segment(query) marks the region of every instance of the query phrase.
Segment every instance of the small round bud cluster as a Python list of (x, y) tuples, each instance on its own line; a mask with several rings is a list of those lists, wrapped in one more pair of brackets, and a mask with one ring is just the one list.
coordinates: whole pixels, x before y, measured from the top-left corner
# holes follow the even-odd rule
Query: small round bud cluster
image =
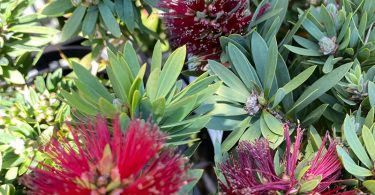
[(338, 45), (336, 43), (336, 37), (334, 37), (330, 38), (325, 36), (319, 40), (319, 44), (321, 52), (325, 55), (329, 55), (334, 54), (337, 50), (338, 49)]
[(55, 114), (54, 108), (56, 108), (60, 103), (61, 102), (57, 99), (56, 94), (52, 93), (49, 98), (45, 95), (44, 94), (40, 96), (40, 100), (37, 104), (33, 105), (34, 109), (34, 113), (35, 117), (38, 122), (45, 121), (48, 123), (53, 121), (54, 119), (54, 112)]
[(260, 97), (256, 91), (252, 91), (251, 95), (247, 98), (244, 109), (247, 111), (250, 116), (253, 116), (257, 114), (261, 108), (261, 103), (259, 101)]

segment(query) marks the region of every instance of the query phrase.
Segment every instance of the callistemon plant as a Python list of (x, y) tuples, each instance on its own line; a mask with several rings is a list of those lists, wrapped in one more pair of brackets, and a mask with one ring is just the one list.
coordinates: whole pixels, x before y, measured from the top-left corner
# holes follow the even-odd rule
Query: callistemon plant
[[(225, 46), (226, 54), (230, 67), (228, 68), (214, 60), (208, 60), (208, 74), (215, 75), (224, 83), (217, 91), (209, 104), (212, 104), (213, 109), (209, 112), (213, 119), (205, 126), (211, 129), (222, 130), (233, 130), (232, 136), (227, 137), (223, 143), (223, 152), (230, 150), (236, 144), (238, 140), (253, 140), (262, 136), (268, 140), (271, 148), (276, 148), (284, 141), (283, 128), (283, 123), (293, 123), (298, 118), (303, 126), (307, 126), (316, 122), (324, 112), (327, 106), (319, 106), (310, 112), (304, 112), (305, 108), (314, 102), (337, 84), (346, 74), (351, 67), (353, 63), (348, 63), (336, 68), (329, 73), (317, 79), (313, 82), (311, 76), (316, 72), (317, 66), (312, 66), (290, 77), (287, 62), (280, 55), (277, 44), (276, 37), (272, 37), (269, 41), (265, 40), (256, 30), (247, 37), (236, 37), (237, 41), (231, 40)], [(309, 83), (312, 83), (302, 93), (298, 93), (298, 89)], [(239, 43), (246, 43), (250, 46), (251, 51), (245, 50), (246, 47)], [(315, 114), (320, 115), (318, 118)]]
[[(63, 25), (61, 39), (65, 41), (77, 35), (78, 33), (91, 39), (99, 37), (109, 37), (119, 38), (124, 34), (124, 38), (131, 36), (134, 31), (142, 31), (146, 29), (141, 18), (141, 10), (151, 10), (155, 3), (151, 1), (111, 0), (56, 0), (54, 1), (50, 1), (41, 11), (43, 15), (50, 16), (58, 16), (69, 15), (69, 17)], [(112, 35), (110, 37), (108, 32)]]
[(163, 64), (162, 59), (161, 42), (156, 44), (150, 66), (151, 70), (147, 79), (144, 79), (146, 71), (146, 64), (141, 66), (138, 61), (138, 57), (135, 50), (129, 42), (127, 42), (122, 53), (108, 49), (109, 62), (106, 69), (112, 87), (108, 87), (81, 65), (73, 62), (73, 70), (77, 77), (75, 81), (77, 89), (70, 92), (62, 91), (62, 95), (66, 101), (73, 109), (73, 115), (83, 119), (95, 116), (100, 113), (110, 119), (119, 112), (121, 118), (148, 117), (151, 115), (162, 131), (168, 134), (168, 144), (181, 145), (195, 141), (192, 136), (205, 126), (209, 120), (209, 115), (203, 114), (192, 114), (200, 106), (217, 90), (221, 83), (213, 83), (217, 76), (208, 76), (208, 73), (203, 74), (194, 81), (183, 88), (183, 81), (178, 79), (184, 64), (186, 53), (186, 48), (182, 47), (173, 52)]
[(117, 117), (113, 120), (111, 132), (105, 118), (97, 117), (95, 124), (91, 123), (87, 125), (81, 124), (70, 128), (73, 136), (73, 143), (64, 138), (60, 142), (54, 138), (45, 150), (54, 165), (41, 164), (39, 168), (33, 169), (32, 173), (20, 179), (28, 188), (28, 194), (90, 194), (92, 195), (107, 194), (172, 194), (178, 192), (182, 186), (188, 182), (188, 178), (185, 174), (188, 168), (187, 159), (176, 153), (171, 149), (163, 149), (165, 141), (165, 137), (154, 124), (137, 119), (131, 121), (124, 132)]
[(361, 117), (361, 111), (356, 111), (356, 116), (347, 115), (342, 126), (342, 130), (343, 134), (342, 138), (347, 142), (348, 150), (341, 146), (337, 146), (337, 151), (345, 170), (357, 178), (362, 181), (362, 185), (372, 194), (375, 194), (375, 182), (374, 178), (375, 174), (375, 169), (374, 165), (375, 159), (375, 154), (374, 147), (375, 149), (374, 118), (374, 108), (372, 108), (367, 114), (365, 118)]
[(301, 13), (302, 26), (307, 32), (293, 37), (298, 46), (285, 45), (290, 51), (306, 58), (302, 63), (312, 65), (313, 64), (322, 65), (324, 74), (330, 72), (333, 68), (356, 58), (365, 66), (369, 66), (373, 65), (374, 51), (374, 35), (373, 30), (375, 7), (375, 1), (350, 1), (342, 0), (339, 5), (336, 1), (330, 0), (324, 5), (317, 7), (313, 7), (305, 11), (308, 16), (304, 20)]
[[(220, 165), (220, 169), (224, 175), (225, 181), (219, 181), (220, 187), (224, 194), (270, 194), (274, 193), (297, 194), (318, 194), (330, 190), (331, 184), (335, 183), (341, 173), (341, 164), (336, 151), (336, 143), (326, 134), (314, 158), (306, 163), (302, 163), (302, 159), (298, 164), (300, 154), (303, 132), (298, 126), (297, 133), (293, 147), (291, 141), (289, 134), (289, 128), (285, 124), (284, 129), (286, 140), (286, 148), (283, 161), (281, 163), (275, 159), (279, 159), (278, 152), (275, 154), (275, 158), (272, 157), (268, 141), (264, 139), (260, 139), (253, 142), (246, 141), (240, 142), (236, 150), (237, 156), (231, 155), (228, 160)], [(327, 150), (325, 147), (328, 138), (330, 142)]]
[[(199, 61), (209, 59), (218, 59), (220, 56), (221, 50), (219, 38), (222, 36), (227, 36), (231, 34), (240, 34), (244, 33), (251, 21), (254, 15), (248, 8), (248, 1), (244, 0), (161, 0), (160, 7), (167, 11), (163, 14), (164, 20), (172, 47), (176, 48), (186, 44), (189, 55), (189, 57), (197, 57)], [(265, 4), (260, 10), (256, 17), (263, 15), (269, 7), (269, 4)]]
[[(338, 92), (334, 94), (339, 98), (337, 99), (341, 100), (345, 105), (355, 106), (363, 102), (369, 95), (369, 85), (372, 85), (375, 80), (375, 67), (372, 67), (363, 72), (361, 66), (356, 59), (353, 67), (345, 76), (345, 80), (341, 81), (334, 89)], [(363, 104), (369, 109), (366, 104)]]

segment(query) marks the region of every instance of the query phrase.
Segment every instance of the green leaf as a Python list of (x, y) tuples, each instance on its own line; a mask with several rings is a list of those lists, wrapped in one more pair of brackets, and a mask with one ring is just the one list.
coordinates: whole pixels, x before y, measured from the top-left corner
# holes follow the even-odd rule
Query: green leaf
[(277, 90), (277, 91), (273, 98), (270, 99), (272, 99), (274, 98), (273, 108), (275, 108), (283, 99), (286, 95), (294, 90), (302, 84), (311, 76), (314, 71), (316, 67), (317, 66), (311, 66), (295, 77), (281, 88)]
[(52, 28), (41, 26), (22, 25), (15, 25), (8, 29), (9, 31), (21, 33), (38, 34), (46, 35), (50, 35), (50, 36), (55, 34), (59, 32), (58, 30)]
[(262, 83), (265, 83), (265, 68), (267, 64), (268, 60), (268, 48), (267, 44), (264, 40), (257, 32), (253, 32), (251, 40), (251, 48), (253, 59), (255, 64), (256, 70)]
[(192, 169), (187, 172), (187, 177), (191, 179), (191, 181), (186, 185), (184, 185), (178, 193), (179, 195), (183, 195), (187, 194), (191, 191), (192, 191), (195, 186), (198, 182), (202, 176), (204, 171), (203, 169)]
[(371, 81), (369, 81), (368, 84), (368, 94), (370, 102), (372, 108), (375, 108), (375, 84)]
[(241, 79), (248, 89), (248, 90), (252, 90), (252, 83), (255, 82), (258, 86), (262, 86), (260, 81), (257, 75), (255, 70), (249, 61), (246, 57), (236, 46), (231, 43), (229, 43), (228, 48), (229, 55), (231, 59), (234, 68), (240, 77)]
[(158, 81), (157, 96), (155, 97), (165, 97), (170, 91), (175, 84), (176, 80), (178, 77), (183, 67), (186, 55), (186, 47), (184, 46), (177, 49), (170, 55), (165, 64), (160, 74), (160, 78)]
[(272, 132), (267, 125), (263, 117), (261, 117), (260, 120), (260, 127), (263, 137), (267, 139), (269, 142), (273, 143), (277, 142), (278, 138), (282, 136), (279, 136), (279, 135)]
[(365, 119), (364, 125), (365, 125), (369, 128), (371, 128), (373, 123), (374, 123), (374, 107), (371, 107), (371, 108), (367, 115)]
[(284, 38), (279, 45), (280, 54), (281, 53), (282, 53), (284, 57), (284, 54), (285, 48), (281, 46), (288, 44), (292, 41), (293, 37), (299, 29), (301, 26), (303, 22), (306, 18), (310, 11), (311, 10), (306, 10), (303, 14), (303, 15), (299, 17), (298, 21), (293, 27), (287, 34)]
[(156, 41), (158, 42), (156, 43), (154, 48), (152, 57), (151, 68), (150, 72), (151, 72), (156, 69), (160, 69), (161, 70), (162, 59), (162, 55), (161, 42), (160, 41)]
[(47, 4), (43, 9), (41, 13), (45, 15), (52, 16), (58, 16), (62, 15), (68, 10), (73, 7), (73, 6), (70, 0), (54, 0)]
[(98, 18), (99, 13), (97, 7), (90, 7), (87, 11), (87, 13), (85, 17), (84, 18), (82, 25), (82, 31), (83, 35), (89, 36), (94, 34), (95, 29)]
[(252, 142), (258, 139), (259, 139), (262, 134), (260, 127), (260, 120), (256, 120), (253, 124), (250, 124), (250, 126), (243, 134), (240, 139), (240, 141), (247, 141)]
[(319, 28), (310, 20), (309, 19), (305, 19), (303, 23), (302, 24), (302, 25), (309, 33), (310, 34), (317, 40), (319, 41), (319, 40), (325, 36), (323, 32), (321, 32)]
[(349, 24), (350, 26), (350, 22), (353, 16), (353, 13), (349, 13), (344, 23), (341, 28), (341, 30), (338, 36), (337, 41), (338, 43), (342, 42), (342, 40), (347, 33), (349, 30), (350, 32)]
[(282, 172), (283, 174), (282, 164), (280, 160), (280, 157), (279, 150), (277, 150), (274, 156), (274, 160), (273, 161), (275, 166), (274, 169), (275, 167), (275, 172), (277, 176), (281, 176)]
[(4, 76), (5, 80), (14, 84), (25, 84), (26, 81), (25, 80), (23, 75), (17, 70), (6, 70), (8, 71), (4, 72)]
[(333, 20), (332, 16), (328, 11), (327, 9), (323, 4), (320, 8), (320, 10), (322, 18), (324, 18), (323, 22), (325, 27), (327, 31), (327, 35), (330, 37), (332, 37), (336, 36), (336, 33), (335, 24)]
[(268, 51), (268, 58), (267, 63), (265, 69), (265, 78), (266, 78), (264, 82), (264, 93), (266, 97), (268, 97), (271, 90), (272, 85), (275, 79), (276, 79), (275, 76), (276, 69), (278, 56), (278, 49), (277, 44), (276, 37), (273, 37), (272, 41), (271, 39), (270, 47)]
[(135, 116), (142, 98), (141, 92), (139, 90), (135, 90), (133, 94), (131, 107), (131, 111), (130, 114), (132, 117)]
[(196, 142), (198, 143), (195, 143), (191, 146), (184, 152), (184, 156), (188, 157), (189, 158), (193, 155), (198, 148), (200, 146), (201, 142)]
[(375, 180), (367, 180), (363, 182), (363, 187), (364, 185), (367, 189), (368, 190), (373, 194), (375, 194)]
[(345, 151), (342, 147), (338, 146), (336, 146), (339, 158), (340, 158), (342, 163), (344, 167), (349, 173), (358, 177), (364, 177), (371, 176), (373, 175), (371, 171), (365, 168), (363, 168), (357, 165), (356, 164)]
[(114, 36), (118, 38), (122, 35), (119, 25), (116, 20), (110, 8), (104, 3), (99, 3), (98, 6), (101, 17), (102, 18), (104, 23), (107, 28), (107, 30), (111, 32)]
[(301, 180), (302, 178), (310, 168), (311, 166), (312, 165), (308, 165), (303, 167), (298, 171), (297, 178), (297, 180)]
[(371, 131), (370, 130), (370, 129), (365, 126), (363, 126), (362, 131), (362, 138), (364, 142), (365, 146), (370, 157), (373, 162), (375, 161), (375, 141)]
[(146, 86), (146, 92), (150, 99), (152, 101), (156, 99), (158, 87), (158, 83), (160, 76), (161, 71), (160, 69), (156, 69), (154, 70), (153, 70), (148, 78)]
[(296, 54), (302, 55), (305, 56), (323, 56), (323, 53), (318, 50), (308, 49), (301, 48), (289, 45), (284, 45), (284, 47), (285, 47), (292, 52)]
[(5, 181), (12, 181), (17, 178), (18, 172), (18, 167), (12, 167), (6, 172), (5, 177)]
[(222, 152), (228, 152), (238, 141), (241, 137), (242, 135), (249, 125), (250, 119), (250, 117), (248, 117), (239, 124), (230, 134), (224, 141), (222, 144)]
[(310, 125), (319, 120), (328, 106), (330, 105), (328, 104), (322, 104), (307, 115), (302, 122), (303, 125), (306, 126)]
[(133, 103), (134, 94), (137, 90), (139, 91), (143, 87), (142, 85), (143, 79), (146, 69), (146, 64), (144, 64), (139, 71), (136, 77), (129, 90), (127, 97), (129, 97), (128, 99), (128, 103), (130, 106), (134, 104)]
[(374, 168), (373, 167), (372, 161), (369, 158), (364, 147), (362, 145), (359, 139), (356, 134), (355, 129), (355, 125), (354, 118), (353, 118), (348, 115), (347, 115), (344, 121), (343, 128), (344, 135), (349, 145), (351, 150), (353, 151), (360, 161), (370, 169)]
[(245, 115), (248, 113), (242, 108), (244, 107), (236, 105), (230, 104), (220, 103), (216, 103), (213, 108), (210, 114), (216, 116), (232, 116)]
[(1, 152), (0, 153), (0, 170), (2, 170), (2, 166), (3, 158)]
[(81, 23), (86, 12), (86, 7), (80, 5), (80, 6), (76, 8), (72, 15), (67, 21), (63, 27), (62, 30), (61, 40), (62, 42), (67, 40), (69, 39), (78, 33)]
[(343, 65), (342, 65), (329, 73), (323, 76), (306, 89), (298, 99), (295, 103), (293, 107), (289, 110), (287, 114), (298, 112), (307, 106), (312, 102), (318, 98), (329, 90), (333, 87), (344, 77), (351, 67), (353, 63), (348, 63)]
[(283, 124), (281, 122), (268, 112), (264, 110), (262, 113), (262, 117), (270, 130), (274, 133), (282, 136), (284, 133)]
[(5, 195), (14, 195), (16, 191), (14, 186), (11, 184), (4, 184), (0, 186), (0, 194)]
[(323, 66), (323, 73), (330, 73), (328, 72), (332, 71), (334, 64), (334, 56), (332, 55), (330, 55), (326, 61)]
[(248, 91), (243, 82), (232, 72), (221, 64), (215, 61), (210, 60), (208, 61), (209, 65), (209, 69), (213, 72), (229, 87), (241, 93), (245, 96), (247, 96), (249, 92)]
[(71, 94), (63, 90), (62, 89), (61, 93), (66, 100), (67, 103), (74, 109), (78, 109), (79, 111), (92, 116), (96, 115), (98, 112), (98, 110), (92, 105), (81, 98), (79, 94), (74, 92)]
[(301, 183), (301, 186), (299, 190), (300, 193), (310, 192), (314, 190), (320, 183), (322, 179), (322, 176), (320, 175), (316, 177), (305, 182)]
[(141, 65), (140, 64), (138, 60), (138, 58), (137, 54), (130, 41), (127, 41), (125, 44), (123, 52), (123, 59), (125, 60), (129, 67), (132, 73), (133, 77), (135, 77), (138, 73)]
[(195, 106), (197, 99), (197, 95), (191, 95), (193, 96), (189, 96), (175, 103), (168, 105), (166, 109), (165, 108), (164, 119), (163, 124), (169, 124), (183, 120), (189, 113), (191, 113)]
[(124, 16), (123, 18), (127, 28), (128, 28), (130, 32), (133, 32), (135, 28), (136, 23), (134, 17), (135, 19), (135, 16), (133, 6), (133, 1), (131, 0), (123, 0), (123, 12)]
[(217, 90), (216, 94), (229, 100), (235, 102), (246, 103), (247, 98), (251, 95), (249, 94), (248, 96), (244, 96), (243, 93), (241, 93), (237, 91), (223, 85), (222, 84), (218, 90)]
[(117, 110), (116, 109), (113, 105), (113, 104), (109, 102), (105, 99), (101, 97), (100, 96), (98, 103), (99, 108), (101, 112), (102, 113), (103, 113), (109, 118), (113, 118), (117, 114)]
[(320, 49), (318, 44), (314, 42), (309, 40), (309, 39), (304, 38), (297, 35), (296, 35), (293, 37), (296, 42), (303, 47), (307, 49), (315, 50), (319, 50)]
[(128, 65), (125, 61), (120, 61), (117, 57), (111, 50), (107, 50), (108, 55), (110, 64), (106, 66), (107, 73), (113, 87), (113, 89), (116, 95), (116, 97), (119, 97), (123, 102), (127, 102), (128, 100), (128, 94), (130, 90), (133, 81), (133, 77)]
[(81, 65), (75, 62), (72, 63), (74, 73), (76, 74), (79, 80), (80, 81), (89, 89), (94, 91), (102, 97), (109, 101), (110, 102), (112, 102), (113, 98), (112, 96), (105, 87), (101, 84), (97, 78), (90, 73), (90, 71), (89, 71)]

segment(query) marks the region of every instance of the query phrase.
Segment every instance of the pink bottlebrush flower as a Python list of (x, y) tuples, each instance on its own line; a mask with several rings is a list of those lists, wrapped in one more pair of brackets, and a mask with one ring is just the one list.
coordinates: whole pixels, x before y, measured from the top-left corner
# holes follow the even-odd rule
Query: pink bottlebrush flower
[(276, 175), (273, 160), (268, 142), (263, 138), (252, 143), (244, 141), (239, 143), (237, 151), (238, 160), (232, 154), (227, 162), (225, 162), (219, 167), (226, 180), (226, 184), (221, 181), (219, 181), (220, 188), (224, 194), (232, 195), (241, 194), (266, 194), (273, 191), (285, 191), (289, 189), (289, 180), (284, 180)]
[[(246, 0), (191, 0), (161, 0), (159, 7), (167, 12), (163, 14), (165, 26), (166, 25), (172, 47), (176, 48), (186, 44), (190, 57), (196, 57), (200, 58), (199, 61), (209, 59), (218, 59), (220, 55), (221, 49), (219, 37), (223, 36), (227, 36), (231, 34), (241, 34), (245, 32), (253, 16), (248, 7)], [(271, 5), (267, 4), (262, 7), (257, 17), (263, 15)]]
[(219, 181), (219, 184), (224, 194), (252, 194), (256, 195), (269, 194), (273, 192), (283, 192), (286, 194), (294, 194), (298, 192), (301, 184), (311, 179), (321, 176), (322, 180), (316, 188), (310, 194), (318, 194), (326, 191), (332, 183), (336, 183), (342, 168), (338, 157), (336, 153), (336, 143), (332, 139), (327, 151), (323, 153), (328, 136), (328, 134), (324, 137), (323, 141), (314, 159), (310, 162), (310, 166), (299, 181), (296, 177), (295, 173), (298, 162), (298, 158), (303, 135), (303, 131), (298, 126), (294, 146), (292, 147), (288, 126), (286, 124), (284, 128), (286, 143), (286, 149), (283, 161), (285, 165), (283, 172), (279, 175), (276, 175), (274, 163), (269, 144), (265, 139), (258, 140), (253, 143), (247, 142), (240, 142), (236, 150), (237, 158), (232, 155), (228, 158), (230, 159), (219, 166), (223, 174), (226, 181)]
[(188, 182), (186, 175), (187, 165), (187, 160), (170, 149), (162, 150), (165, 140), (165, 136), (161, 133), (156, 125), (138, 120), (131, 121), (127, 129), (123, 132), (120, 126), (119, 119), (115, 118), (112, 123), (113, 131), (113, 136), (110, 132), (105, 118), (98, 117), (95, 124), (89, 123), (87, 126), (82, 124), (74, 128), (70, 127), (73, 137), (74, 145), (65, 138), (60, 143), (54, 138), (45, 151), (52, 161), (53, 165), (42, 164), (40, 168), (35, 168), (32, 173), (22, 178), (21, 181), (29, 189), (28, 194), (42, 195), (53, 194), (65, 195), (86, 194), (90, 195), (109, 194), (113, 195), (126, 194), (135, 194), (139, 195), (154, 194), (172, 194), (177, 192), (181, 186)]
[[(338, 179), (341, 173), (342, 166), (336, 151), (336, 144), (329, 136), (327, 132), (317, 153), (314, 159), (311, 163), (310, 167), (304, 176), (304, 179), (307, 180), (311, 178), (315, 178), (317, 176), (321, 175), (322, 179), (320, 183), (314, 191), (317, 192), (322, 192), (325, 190), (333, 183)], [(322, 152), (327, 141), (327, 137), (330, 141), (330, 143), (327, 150), (323, 156)]]

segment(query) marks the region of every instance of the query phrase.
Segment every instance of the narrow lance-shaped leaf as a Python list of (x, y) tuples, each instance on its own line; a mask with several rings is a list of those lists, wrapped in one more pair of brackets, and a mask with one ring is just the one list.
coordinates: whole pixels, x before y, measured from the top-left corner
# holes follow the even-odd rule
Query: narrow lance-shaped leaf
[(160, 79), (158, 80), (157, 95), (156, 97), (163, 97), (167, 95), (170, 91), (174, 85), (181, 71), (184, 64), (185, 59), (186, 55), (186, 48), (187, 47), (183, 46), (174, 51), (169, 57), (166, 62), (160, 74)]
[(115, 37), (120, 37), (122, 34), (119, 25), (116, 20), (110, 8), (104, 3), (99, 3), (98, 7), (99, 9), (99, 11), (104, 23), (107, 28)]
[(210, 60), (208, 61), (209, 65), (209, 70), (210, 70), (216, 74), (228, 87), (232, 88), (232, 89), (244, 94), (246, 96), (248, 95), (248, 91), (243, 82), (231, 71), (229, 69), (225, 67), (221, 64), (215, 61)]
[(275, 36), (271, 41), (270, 46), (268, 53), (268, 60), (265, 69), (265, 73), (264, 92), (266, 97), (268, 97), (271, 90), (272, 85), (274, 80), (276, 79), (275, 76), (276, 69), (278, 56), (278, 50), (276, 38)]
[(354, 118), (353, 118), (348, 115), (347, 116), (344, 121), (343, 127), (344, 133), (345, 138), (349, 145), (351, 150), (353, 151), (358, 158), (364, 165), (370, 169), (374, 168), (373, 167), (372, 161), (370, 159), (367, 154), (365, 149), (362, 145), (355, 131), (355, 125)]
[(329, 90), (334, 86), (344, 77), (351, 67), (353, 63), (347, 63), (335, 69), (328, 74), (325, 75), (319, 79), (306, 89), (304, 92), (298, 99), (295, 103), (293, 107), (289, 110), (287, 114), (298, 112), (307, 106), (312, 102), (318, 98)]
[(274, 99), (273, 108), (277, 106), (287, 94), (291, 92), (302, 84), (311, 76), (314, 71), (316, 67), (317, 66), (313, 66), (303, 71), (303, 72), (299, 74), (285, 85), (277, 91), (275, 95), (271, 98), (271, 100)]
[(262, 86), (260, 81), (257, 75), (255, 70), (249, 61), (246, 57), (236, 46), (231, 43), (229, 43), (228, 48), (229, 55), (231, 59), (233, 66), (240, 77), (248, 89), (248, 90), (252, 90), (252, 83), (255, 82), (258, 86)]
[(372, 176), (372, 172), (369, 170), (365, 168), (363, 168), (357, 165), (350, 157), (342, 147), (338, 146), (336, 146), (336, 147), (338, 154), (338, 155), (342, 162), (345, 169), (350, 173), (358, 177), (363, 177)]
[(86, 12), (86, 7), (82, 6), (78, 6), (80, 7), (76, 8), (72, 15), (67, 21), (64, 26), (63, 25), (62, 32), (61, 41), (65, 41), (72, 37), (74, 35), (78, 33), (81, 22)]

